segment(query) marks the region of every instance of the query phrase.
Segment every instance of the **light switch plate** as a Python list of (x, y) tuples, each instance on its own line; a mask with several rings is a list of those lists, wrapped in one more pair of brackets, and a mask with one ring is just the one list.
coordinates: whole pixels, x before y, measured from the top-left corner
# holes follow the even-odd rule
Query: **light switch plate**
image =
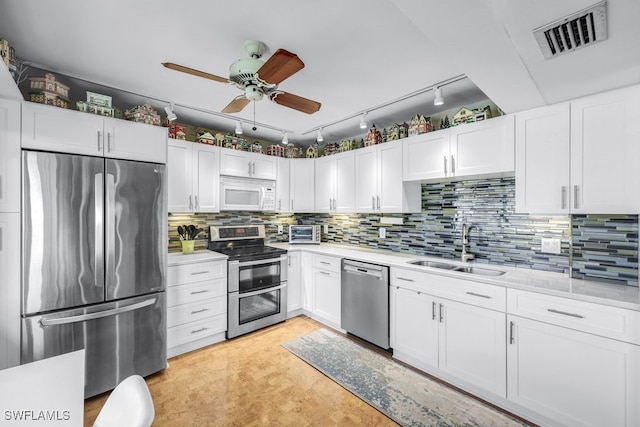
[(379, 230), (379, 238), (381, 239), (385, 239), (386, 237), (386, 228), (384, 227), (380, 227)]
[(548, 253), (557, 254), (561, 254), (561, 240), (552, 238), (541, 238), (541, 252)]
[(328, 224), (324, 224), (323, 229), (324, 234), (327, 234), (328, 232)]
[(278, 225), (277, 233), (279, 234), (283, 234), (283, 225)]

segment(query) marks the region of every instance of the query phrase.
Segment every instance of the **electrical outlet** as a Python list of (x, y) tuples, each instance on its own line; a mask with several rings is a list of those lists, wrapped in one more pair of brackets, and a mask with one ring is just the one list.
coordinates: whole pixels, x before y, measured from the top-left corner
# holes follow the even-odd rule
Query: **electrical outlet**
[(283, 225), (278, 225), (277, 228), (277, 232), (279, 235), (283, 234), (284, 228), (283, 230)]
[(561, 252), (561, 240), (552, 238), (541, 238), (541, 251), (545, 253), (560, 254)]
[(327, 234), (328, 232), (328, 224), (324, 224), (323, 226), (323, 230), (324, 234)]
[(386, 228), (384, 227), (380, 227), (379, 230), (379, 238), (381, 239), (385, 239), (386, 237)]

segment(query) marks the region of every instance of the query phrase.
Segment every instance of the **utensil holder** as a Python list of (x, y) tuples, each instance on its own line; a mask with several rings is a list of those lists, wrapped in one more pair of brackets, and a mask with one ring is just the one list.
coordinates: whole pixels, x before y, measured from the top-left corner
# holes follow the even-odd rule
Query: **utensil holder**
[(181, 240), (182, 248), (182, 252), (185, 253), (192, 253), (194, 252), (195, 240), (183, 240), (182, 242)]

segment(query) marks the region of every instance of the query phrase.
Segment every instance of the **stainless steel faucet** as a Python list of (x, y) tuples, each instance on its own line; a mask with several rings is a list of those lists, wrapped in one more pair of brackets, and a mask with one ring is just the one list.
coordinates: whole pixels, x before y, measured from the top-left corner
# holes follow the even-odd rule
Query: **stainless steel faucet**
[(468, 235), (469, 232), (473, 226), (468, 227), (466, 223), (462, 223), (462, 244), (461, 261), (463, 262), (467, 262), (473, 259), (475, 255), (468, 253), (467, 252), (467, 245), (469, 244)]

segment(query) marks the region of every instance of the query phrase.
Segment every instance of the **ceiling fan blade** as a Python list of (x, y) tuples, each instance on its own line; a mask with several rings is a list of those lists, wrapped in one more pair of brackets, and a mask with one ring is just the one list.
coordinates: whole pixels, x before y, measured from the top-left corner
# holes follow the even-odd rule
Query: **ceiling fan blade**
[(260, 68), (257, 72), (259, 79), (271, 84), (278, 84), (297, 72), (304, 68), (304, 64), (297, 55), (282, 49), (278, 49)]
[(240, 95), (228, 104), (222, 111), (224, 113), (236, 113), (241, 111), (244, 107), (250, 103), (250, 100), (243, 95)]
[(308, 114), (312, 114), (320, 110), (321, 103), (292, 94), (280, 91), (274, 91), (269, 96), (271, 100), (277, 104), (303, 112)]
[(167, 62), (161, 64), (165, 67), (177, 71), (183, 72), (189, 74), (199, 77), (205, 78), (219, 82), (224, 83), (229, 83), (230, 81), (226, 78), (215, 75), (194, 69), (174, 63)]

